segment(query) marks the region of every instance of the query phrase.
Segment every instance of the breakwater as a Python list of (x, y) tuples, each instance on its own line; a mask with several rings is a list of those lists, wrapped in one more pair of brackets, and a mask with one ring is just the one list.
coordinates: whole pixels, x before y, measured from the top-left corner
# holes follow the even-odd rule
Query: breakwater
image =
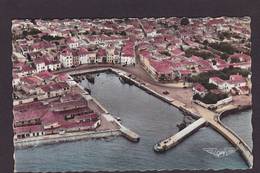
[(157, 152), (163, 152), (168, 150), (174, 147), (181, 142), (186, 138), (194, 133), (206, 123), (206, 120), (203, 118), (201, 118), (189, 125), (185, 128), (174, 135), (166, 139), (159, 142), (160, 143), (155, 144), (154, 149)]
[(234, 142), (234, 140), (230, 139), (230, 136), (226, 135), (222, 132), (219, 132), (224, 134), (221, 135), (226, 136), (226, 137), (231, 143), (239, 149), (241, 155), (245, 160), (250, 168), (254, 167), (253, 166), (253, 153), (252, 148), (250, 148), (246, 142), (231, 129), (224, 124), (221, 120), (224, 117), (230, 115), (231, 117), (234, 113), (239, 112), (246, 110), (248, 110), (252, 108), (252, 106), (250, 105), (245, 105), (243, 106), (239, 106), (236, 108), (230, 109), (218, 114), (218, 123), (229, 132), (238, 139), (238, 142)]

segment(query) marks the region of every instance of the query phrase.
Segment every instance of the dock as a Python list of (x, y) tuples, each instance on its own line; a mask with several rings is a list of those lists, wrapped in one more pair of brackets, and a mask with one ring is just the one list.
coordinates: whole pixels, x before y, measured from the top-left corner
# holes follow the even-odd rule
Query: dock
[[(83, 87), (76, 82), (75, 82), (71, 76), (73, 74), (69, 74), (71, 80), (69, 84), (71, 86), (76, 86), (81, 89), (82, 95), (86, 100), (93, 100), (96, 105), (104, 112), (102, 115), (106, 120), (110, 122), (115, 124), (118, 128), (118, 130), (121, 134), (123, 136), (127, 139), (132, 142), (139, 142), (140, 138), (140, 136), (131, 130), (125, 127), (113, 116), (109, 113), (107, 109), (102, 106), (95, 98), (90, 95), (89, 94)], [(108, 69), (100, 69), (103, 70), (110, 70)], [(84, 73), (86, 73), (86, 71), (81, 72)]]
[(174, 135), (166, 139), (161, 141), (158, 143), (154, 145), (154, 150), (157, 152), (163, 152), (168, 150), (174, 147), (179, 143), (183, 141), (186, 137), (192, 134), (200, 128), (206, 123), (206, 120), (203, 118), (201, 118), (197, 120), (196, 121), (189, 125), (185, 128)]
[(121, 131), (122, 136), (123, 136), (127, 139), (132, 142), (139, 142), (140, 138), (140, 136), (131, 130), (125, 127), (114, 117), (110, 114), (108, 113), (103, 114), (103, 116), (109, 121), (115, 123), (119, 128), (120, 133)]
[(129, 140), (133, 142), (139, 142), (140, 138), (139, 135), (129, 129), (122, 126), (119, 130), (121, 131), (122, 135), (128, 139)]

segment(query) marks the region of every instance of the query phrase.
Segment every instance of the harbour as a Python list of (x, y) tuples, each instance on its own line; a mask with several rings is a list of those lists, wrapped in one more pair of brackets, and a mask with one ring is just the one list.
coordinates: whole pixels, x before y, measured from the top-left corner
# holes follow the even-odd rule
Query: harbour
[[(16, 163), (17, 170), (25, 171), (32, 170), (36, 171), (45, 170), (59, 171), (68, 170), (115, 170), (132, 170), (132, 166), (135, 165), (136, 169), (146, 170), (159, 169), (200, 169), (209, 168), (214, 169), (233, 168), (246, 169), (247, 167), (243, 160), (237, 152), (222, 159), (215, 158), (203, 151), (203, 148), (214, 147), (219, 148), (232, 147), (232, 145), (210, 128), (202, 128), (197, 132), (175, 148), (162, 155), (153, 152), (153, 145), (165, 137), (178, 133), (177, 124), (183, 121), (183, 115), (181, 111), (135, 87), (136, 86), (122, 85), (117, 76), (112, 74), (101, 73), (95, 80), (95, 84), (89, 84), (92, 92), (92, 96), (96, 98), (109, 112), (120, 117), (126, 127), (128, 127), (136, 132), (142, 137), (139, 143), (132, 143), (120, 137), (112, 138), (108, 143), (101, 140), (76, 141), (71, 143), (57, 144), (17, 151), (16, 155), (18, 162), (23, 155), (23, 163), (20, 162)], [(44, 155), (43, 152), (52, 153), (52, 150), (58, 151), (57, 155), (64, 156), (61, 152), (64, 148), (68, 151), (65, 157), (59, 160), (53, 160), (55, 157), (51, 154), (48, 156)], [(71, 162), (67, 160), (76, 154), (80, 159), (75, 158), (72, 163), (76, 163), (69, 167), (55, 166), (56, 165), (63, 165), (59, 162)], [(37, 168), (33, 167), (35, 162), (29, 163), (28, 158), (35, 160), (41, 155), (43, 166)], [(82, 153), (78, 153), (72, 150), (77, 146)], [(87, 85), (87, 81), (83, 81), (79, 84), (83, 86)], [(140, 158), (144, 161), (141, 163), (137, 162)], [(31, 153), (24, 153), (30, 149)], [(191, 157), (190, 153), (195, 156), (196, 158)], [(197, 148), (191, 147), (195, 145), (198, 146)], [(100, 149), (105, 152), (99, 153)], [(118, 96), (118, 92), (123, 93)], [(43, 165), (48, 164), (48, 168)], [(83, 167), (79, 165), (89, 165)], [(138, 103), (134, 100), (138, 99)], [(226, 164), (227, 160), (230, 164)], [(164, 121), (165, 118), (169, 121)]]
[[(234, 147), (238, 148), (239, 151), (242, 156), (245, 160), (249, 167), (252, 168), (253, 164), (253, 156), (252, 151), (242, 139), (232, 131), (221, 123), (220, 119), (215, 118), (222, 114), (220, 113), (219, 115), (209, 110), (196, 106), (197, 107), (197, 111), (195, 113), (194, 107), (192, 107), (188, 108), (184, 103), (161, 94), (146, 86), (146, 83), (141, 82), (136, 80), (136, 77), (120, 69), (112, 68), (100, 68), (102, 69), (97, 69), (97, 71), (101, 71), (105, 70), (109, 72), (111, 72), (119, 76), (120, 81), (124, 83), (126, 82), (130, 85), (134, 85), (140, 88), (149, 94), (154, 96), (169, 104), (174, 105), (172, 106), (176, 107), (184, 113), (194, 117), (197, 118), (202, 117), (206, 119), (207, 123), (208, 124), (214, 129), (218, 132), (230, 142)], [(251, 106), (249, 105), (245, 105), (241, 107), (240, 105), (234, 105), (236, 106), (231, 106), (231, 108), (226, 109), (224, 112), (232, 110), (240, 110), (241, 108)], [(91, 73), (93, 69), (91, 69), (91, 71), (88, 70), (76, 72), (76, 74), (88, 73), (90, 72)]]

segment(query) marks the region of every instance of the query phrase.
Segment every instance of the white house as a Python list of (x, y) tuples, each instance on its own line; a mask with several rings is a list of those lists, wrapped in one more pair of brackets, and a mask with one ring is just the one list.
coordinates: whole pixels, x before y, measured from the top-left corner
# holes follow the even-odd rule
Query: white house
[(61, 51), (60, 57), (59, 59), (63, 67), (67, 68), (68, 67), (72, 67), (73, 65), (73, 59), (72, 52), (69, 50), (68, 49), (64, 50), (62, 53)]
[(50, 61), (47, 65), (47, 69), (53, 71), (57, 70), (61, 68), (61, 63), (58, 61)]
[(34, 63), (36, 67), (36, 71), (37, 73), (48, 70), (47, 67), (46, 63), (45, 65), (45, 60), (42, 58), (38, 58), (34, 60)]
[(66, 42), (69, 47), (69, 48), (73, 49), (74, 48), (78, 48), (79, 47), (79, 43), (78, 40), (77, 40), (74, 38), (71, 37), (67, 39)]
[(126, 44), (126, 45), (122, 47), (121, 56), (121, 64), (124, 65), (131, 65), (136, 63), (135, 59), (135, 55), (134, 44), (130, 43)]
[(193, 93), (193, 95), (198, 94), (203, 97), (206, 95), (207, 91), (207, 90), (203, 85), (198, 83), (199, 84), (195, 84), (192, 89)]
[(209, 79), (209, 83), (211, 83), (217, 86), (218, 86), (219, 89), (225, 91), (225, 92), (229, 92), (230, 88), (225, 80), (220, 79), (222, 78), (216, 77), (212, 77), (210, 78)]
[(230, 78), (227, 82), (227, 84), (230, 89), (232, 88), (236, 88), (248, 86), (247, 85), (246, 79), (242, 76), (237, 74), (238, 75), (230, 75)]

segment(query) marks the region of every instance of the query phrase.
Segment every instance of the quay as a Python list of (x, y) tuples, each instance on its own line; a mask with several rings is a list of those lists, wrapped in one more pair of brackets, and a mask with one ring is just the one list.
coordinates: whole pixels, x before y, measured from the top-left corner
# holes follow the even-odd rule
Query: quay
[(123, 126), (119, 129), (121, 131), (122, 135), (128, 139), (129, 140), (133, 142), (139, 142), (140, 138), (139, 135), (138, 135), (134, 132), (127, 128)]
[[(124, 137), (130, 141), (135, 142), (139, 142), (140, 138), (140, 136), (131, 130), (125, 127), (114, 117), (108, 112), (108, 110), (103, 107), (96, 99), (89, 95), (90, 94), (86, 92), (83, 87), (78, 84), (78, 83), (74, 81), (76, 86), (80, 88), (82, 92), (82, 95), (85, 99), (90, 100), (90, 99), (94, 101), (97, 106), (105, 113), (101, 115), (108, 121), (115, 124), (119, 129), (119, 130)], [(93, 70), (93, 69), (89, 71), (85, 71), (75, 72), (75, 70), (72, 74), (70, 73), (69, 75), (72, 80), (74, 79), (70, 76), (75, 75), (88, 73), (95, 72), (102, 72), (107, 71), (112, 69), (106, 68), (101, 68), (103, 69)]]
[(140, 136), (131, 130), (125, 127), (120, 123), (119, 123), (117, 119), (110, 114), (108, 113), (102, 115), (109, 121), (116, 124), (119, 128), (120, 133), (121, 131), (122, 136), (123, 136), (129, 140), (129, 141), (134, 142), (139, 142), (140, 138)]
[(75, 70), (67, 72), (68, 74), (72, 76), (76, 75), (80, 75), (88, 73), (92, 73), (103, 72), (110, 70), (110, 68), (106, 67), (102, 68), (87, 69), (86, 71), (86, 69), (80, 70)]
[(32, 147), (41, 145), (52, 144), (62, 142), (67, 142), (89, 139), (93, 139), (106, 138), (120, 135), (122, 133), (118, 130), (105, 130), (103, 131), (88, 131), (74, 132), (62, 134), (58, 134), (42, 136), (34, 137), (32, 138), (22, 139), (18, 141), (14, 141), (14, 147), (18, 149), (23, 148)]
[(174, 147), (181, 142), (187, 137), (192, 134), (204, 125), (206, 124), (206, 120), (203, 118), (201, 118), (197, 120), (196, 121), (189, 125), (185, 128), (174, 135), (166, 139), (161, 141), (158, 143), (154, 145), (154, 151), (159, 152), (163, 152), (168, 150)]

